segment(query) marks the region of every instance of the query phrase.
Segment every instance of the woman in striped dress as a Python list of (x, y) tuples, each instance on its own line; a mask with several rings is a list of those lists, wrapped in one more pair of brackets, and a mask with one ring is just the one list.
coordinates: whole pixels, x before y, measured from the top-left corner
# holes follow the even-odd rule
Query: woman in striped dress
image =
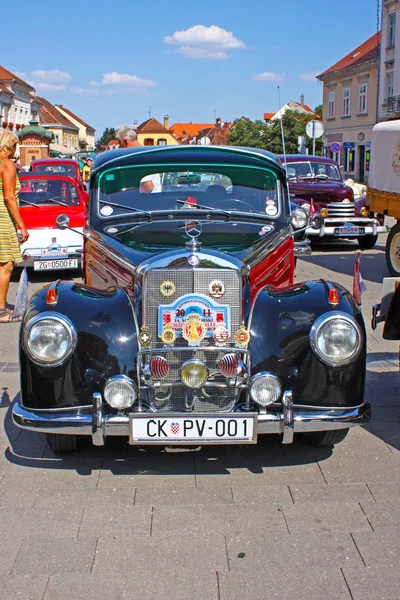
[(15, 163), (11, 159), (15, 155), (18, 138), (15, 133), (8, 130), (0, 130), (0, 323), (14, 322), (22, 318), (13, 318), (12, 313), (6, 306), (6, 298), (14, 263), (22, 260), (17, 231), (19, 226), (21, 237), (21, 243), (28, 239), (29, 234), (25, 226), (19, 210), (18, 195), (20, 184), (17, 176)]

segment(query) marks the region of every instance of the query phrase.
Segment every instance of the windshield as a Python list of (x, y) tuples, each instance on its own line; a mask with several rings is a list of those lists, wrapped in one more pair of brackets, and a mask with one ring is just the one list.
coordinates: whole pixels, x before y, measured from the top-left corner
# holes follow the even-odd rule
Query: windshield
[(271, 218), (277, 218), (281, 213), (283, 200), (285, 196), (285, 188), (277, 177), (277, 173), (266, 168), (234, 166), (170, 165), (151, 167), (123, 166), (101, 172), (97, 178), (92, 197), (98, 197), (98, 216), (103, 217), (119, 216), (127, 213), (127, 209), (133, 211), (155, 211), (178, 210), (182, 208), (209, 209), (262, 214)]
[(21, 187), (19, 194), (19, 199), (22, 206), (29, 204), (39, 205), (37, 206), (59, 203), (73, 206), (80, 204), (80, 199), (74, 183), (60, 179), (55, 180), (43, 178), (38, 179), (25, 177), (20, 181)]
[(34, 168), (34, 172), (37, 173), (49, 175), (65, 175), (76, 179), (76, 168), (72, 165), (38, 165)]
[(288, 163), (286, 167), (288, 178), (312, 178), (316, 176), (321, 175), (333, 180), (341, 180), (340, 172), (336, 165), (329, 163), (314, 161), (306, 162), (298, 162)]

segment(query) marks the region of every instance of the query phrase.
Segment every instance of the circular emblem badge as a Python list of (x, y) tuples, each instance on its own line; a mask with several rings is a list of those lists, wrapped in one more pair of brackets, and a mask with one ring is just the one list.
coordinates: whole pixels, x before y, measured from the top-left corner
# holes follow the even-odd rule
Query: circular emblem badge
[(149, 327), (143, 326), (141, 329), (139, 336), (139, 341), (142, 347), (144, 348), (148, 348), (151, 344), (152, 336), (148, 328)]
[(160, 290), (161, 294), (165, 297), (169, 297), (173, 295), (176, 291), (176, 286), (174, 282), (170, 280), (164, 280), (160, 285)]
[(164, 344), (169, 345), (174, 343), (176, 339), (176, 335), (172, 325), (166, 324), (160, 337)]
[(250, 335), (245, 326), (243, 324), (235, 334), (235, 340), (237, 344), (241, 346), (245, 346), (249, 343), (250, 339)]
[(228, 330), (225, 326), (224, 324), (217, 327), (216, 328), (213, 334), (214, 341), (215, 341), (217, 345), (224, 345), (229, 339), (230, 335)]
[(213, 280), (209, 285), (209, 292), (210, 296), (217, 298), (221, 297), (224, 295), (225, 291), (225, 287), (221, 280)]
[(205, 324), (201, 321), (197, 315), (193, 314), (188, 317), (184, 322), (182, 328), (182, 335), (185, 340), (189, 342), (189, 344), (194, 345), (201, 342), (205, 337), (207, 332), (207, 328)]

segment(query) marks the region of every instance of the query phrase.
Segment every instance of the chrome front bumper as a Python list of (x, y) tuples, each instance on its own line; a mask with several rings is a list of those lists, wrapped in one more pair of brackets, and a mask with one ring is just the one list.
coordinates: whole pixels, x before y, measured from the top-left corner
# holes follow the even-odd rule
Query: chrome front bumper
[[(103, 401), (100, 393), (94, 393), (93, 398), (93, 407), (87, 407), (73, 410), (67, 409), (58, 411), (28, 410), (16, 403), (13, 409), (13, 420), (16, 425), (24, 429), (44, 433), (67, 434), (91, 436), (94, 445), (99, 446), (104, 445), (106, 436), (124, 436), (129, 439), (129, 415), (112, 415), (103, 413)], [(370, 418), (371, 410), (369, 403), (364, 403), (360, 406), (348, 408), (319, 408), (306, 407), (294, 404), (292, 392), (286, 391), (283, 395), (280, 412), (261, 413), (257, 415), (257, 434), (282, 434), (282, 443), (292, 443), (295, 433), (302, 433), (320, 431), (344, 429), (367, 422)], [(148, 413), (161, 417), (162, 413)]]
[(322, 237), (327, 236), (339, 239), (341, 238), (346, 239), (346, 237), (335, 234), (335, 228), (340, 227), (346, 224), (351, 224), (364, 229), (364, 233), (356, 235), (349, 235), (348, 237), (363, 237), (369, 235), (376, 235), (380, 233), (386, 233), (389, 228), (385, 225), (380, 225), (376, 219), (372, 219), (359, 217), (350, 218), (352, 217), (325, 217), (324, 226), (319, 229), (306, 228), (306, 235)]
[(299, 256), (310, 255), (312, 254), (311, 242), (307, 239), (306, 239), (302, 241), (295, 241), (294, 244), (294, 252), (295, 256)]

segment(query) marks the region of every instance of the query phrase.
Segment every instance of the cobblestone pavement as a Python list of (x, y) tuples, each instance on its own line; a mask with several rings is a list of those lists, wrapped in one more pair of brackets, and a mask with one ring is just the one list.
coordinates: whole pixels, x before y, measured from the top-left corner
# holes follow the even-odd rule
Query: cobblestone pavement
[[(282, 446), (277, 436), (262, 437), (257, 446), (169, 450), (147, 450), (128, 446), (124, 440), (109, 440), (105, 448), (95, 448), (87, 441), (76, 454), (58, 458), (50, 450), (43, 435), (18, 431), (11, 423), (11, 406), (18, 396), (17, 324), (1, 327), (0, 366), (1, 425), (0, 433), (0, 600), (62, 600), (66, 599), (193, 600), (398, 600), (400, 596), (400, 419), (398, 343), (381, 340), (382, 327), (371, 333), (370, 324), (371, 305), (380, 299), (382, 278), (386, 275), (383, 235), (374, 249), (363, 253), (361, 270), (368, 289), (363, 295), (363, 309), (368, 329), (368, 360), (367, 397), (373, 406), (373, 418), (367, 426), (355, 428), (335, 450), (310, 448), (296, 440), (293, 445)], [(321, 278), (339, 282), (351, 289), (355, 245), (343, 243), (339, 245), (315, 247), (313, 256), (298, 261), (297, 280)], [(42, 284), (37, 275), (30, 291)]]

